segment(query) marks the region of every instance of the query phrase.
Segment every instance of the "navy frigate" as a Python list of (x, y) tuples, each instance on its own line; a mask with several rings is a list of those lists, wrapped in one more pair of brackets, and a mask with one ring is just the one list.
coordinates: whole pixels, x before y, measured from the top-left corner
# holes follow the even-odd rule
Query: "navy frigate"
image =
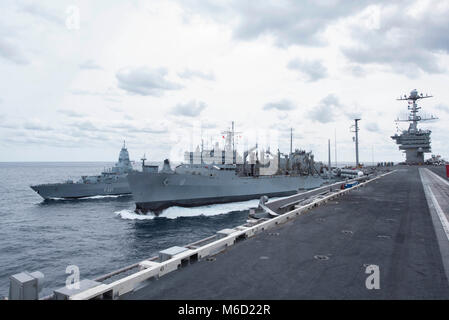
[(399, 150), (404, 150), (406, 157), (405, 164), (424, 164), (424, 153), (430, 153), (431, 151), (430, 139), (431, 131), (429, 130), (418, 129), (417, 125), (419, 121), (423, 121), (436, 120), (437, 118), (433, 116), (427, 118), (423, 118), (417, 114), (421, 108), (417, 106), (417, 100), (433, 97), (431, 95), (424, 95), (415, 89), (410, 92), (409, 96), (405, 95), (396, 100), (408, 101), (408, 109), (410, 112), (408, 119), (397, 119), (396, 122), (410, 122), (409, 128), (407, 130), (403, 130), (399, 136), (397, 133), (391, 137), (399, 146)]
[(118, 195), (123, 195), (131, 193), (126, 176), (134, 170), (130, 161), (128, 151), (124, 143), (119, 155), (118, 161), (113, 167), (103, 171), (100, 175), (90, 176), (82, 176), (76, 183), (72, 180), (68, 180), (62, 183), (57, 183), (43, 184), (31, 186), (31, 188), (35, 191), (42, 197), (47, 200), (52, 199), (74, 199), (95, 196)]
[(158, 171), (152, 167), (143, 165), (143, 170), (129, 173), (128, 180), (136, 206), (136, 212), (143, 213), (150, 211), (156, 213), (165, 208), (172, 206), (196, 206), (256, 199), (262, 196), (283, 196), (295, 194), (300, 190), (312, 189), (321, 186), (325, 180), (320, 174), (323, 170), (321, 163), (315, 163), (313, 153), (297, 149), (286, 155), (279, 152), (273, 154), (269, 151), (259, 150), (256, 146), (244, 152), (243, 157), (234, 149), (234, 129), (226, 131), (225, 146), (223, 150), (216, 144), (214, 148), (207, 150), (197, 148), (196, 152), (186, 152), (184, 157), (186, 162), (178, 165), (173, 171), (167, 158), (162, 169)]

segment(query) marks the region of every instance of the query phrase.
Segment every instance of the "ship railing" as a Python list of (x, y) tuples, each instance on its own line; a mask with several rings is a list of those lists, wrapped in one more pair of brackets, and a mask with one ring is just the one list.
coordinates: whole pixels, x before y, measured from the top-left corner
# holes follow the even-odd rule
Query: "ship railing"
[(182, 250), (165, 260), (161, 258), (161, 252), (156, 256), (110, 273), (96, 279), (102, 281), (139, 267), (139, 271), (107, 284), (99, 282), (97, 286), (91, 288), (68, 297), (68, 299), (75, 300), (85, 300), (102, 298), (105, 299), (117, 299), (140, 288), (145, 281), (146, 284), (148, 280), (155, 279), (186, 266), (199, 260), (208, 259), (225, 250), (229, 247), (242, 240), (252, 237), (261, 232), (265, 231), (305, 213), (311, 209), (343, 195), (368, 183), (393, 172), (390, 171), (384, 174), (373, 177), (373, 178), (345, 189), (340, 189), (316, 199), (305, 205), (295, 206), (293, 210), (273, 218), (254, 222), (248, 220), (246, 224), (229, 229), (220, 230), (214, 235), (182, 247), (173, 247)]

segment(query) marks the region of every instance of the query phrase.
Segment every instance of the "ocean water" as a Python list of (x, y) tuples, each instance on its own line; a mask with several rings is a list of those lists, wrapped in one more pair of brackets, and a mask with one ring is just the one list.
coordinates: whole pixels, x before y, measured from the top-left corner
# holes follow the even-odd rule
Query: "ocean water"
[(173, 207), (166, 209), (157, 217), (150, 215), (143, 216), (135, 214), (132, 196), (95, 197), (77, 200), (59, 200), (44, 202), (29, 186), (35, 184), (64, 181), (68, 179), (78, 180), (81, 175), (96, 175), (113, 163), (0, 163), (0, 297), (8, 295), (10, 276), (23, 271), (40, 271), (45, 275), (44, 286), (40, 296), (51, 294), (53, 290), (64, 286), (67, 277), (66, 268), (70, 265), (78, 265), (81, 279), (92, 279), (117, 269), (153, 256), (159, 251), (175, 245), (184, 245), (212, 235), (219, 230), (245, 223), (248, 216), (248, 209), (257, 206), (258, 200), (191, 208)]

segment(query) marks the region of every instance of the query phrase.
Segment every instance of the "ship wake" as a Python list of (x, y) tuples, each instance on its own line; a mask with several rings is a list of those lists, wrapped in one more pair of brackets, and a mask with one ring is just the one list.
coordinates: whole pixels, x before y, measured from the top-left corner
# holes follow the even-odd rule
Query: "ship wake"
[(123, 210), (116, 212), (116, 216), (128, 220), (149, 220), (162, 218), (171, 219), (194, 217), (207, 216), (205, 217), (233, 213), (231, 212), (250, 210), (248, 209), (258, 207), (259, 199), (246, 201), (208, 205), (196, 207), (184, 207), (174, 206), (166, 209), (156, 215), (150, 211), (146, 214), (138, 214), (133, 211), (135, 210)]

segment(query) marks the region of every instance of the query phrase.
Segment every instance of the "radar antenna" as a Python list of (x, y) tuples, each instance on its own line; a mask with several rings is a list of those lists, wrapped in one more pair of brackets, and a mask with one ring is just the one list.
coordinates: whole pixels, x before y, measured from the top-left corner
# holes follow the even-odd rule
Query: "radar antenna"
[(409, 113), (408, 119), (401, 119), (397, 118), (394, 122), (411, 122), (410, 129), (417, 130), (417, 125), (419, 121), (427, 121), (436, 120), (439, 118), (432, 116), (425, 118), (423, 118), (417, 114), (421, 108), (417, 105), (416, 101), (422, 99), (434, 97), (428, 94), (424, 95), (420, 93), (415, 89), (410, 92), (409, 96), (405, 95), (397, 99), (399, 101), (408, 101), (408, 110), (410, 110), (410, 115)]

